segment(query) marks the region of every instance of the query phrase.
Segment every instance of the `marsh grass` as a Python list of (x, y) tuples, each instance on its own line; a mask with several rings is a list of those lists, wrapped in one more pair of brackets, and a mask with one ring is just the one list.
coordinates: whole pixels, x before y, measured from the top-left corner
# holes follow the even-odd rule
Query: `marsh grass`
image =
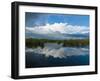
[(31, 48), (35, 48), (39, 46), (43, 48), (45, 43), (52, 43), (63, 44), (63, 47), (77, 47), (88, 46), (89, 44), (89, 39), (77, 39), (63, 40), (53, 40), (43, 39), (39, 39), (30, 38), (26, 39), (26, 43), (25, 41), (26, 47)]

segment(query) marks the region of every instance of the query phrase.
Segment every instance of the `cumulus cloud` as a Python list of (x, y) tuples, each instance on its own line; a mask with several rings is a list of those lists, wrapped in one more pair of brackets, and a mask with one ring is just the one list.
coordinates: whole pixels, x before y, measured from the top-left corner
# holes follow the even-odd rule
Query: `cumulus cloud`
[(64, 58), (69, 56), (73, 56), (84, 55), (89, 54), (89, 49), (87, 48), (82, 48), (68, 47), (62, 47), (62, 44), (50, 43), (46, 43), (44, 47), (45, 48), (38, 47), (34, 49), (28, 48), (27, 47), (26, 52), (33, 52), (39, 54), (45, 55), (45, 57), (47, 57), (51, 56), (55, 58)]
[(42, 26), (28, 27), (26, 27), (26, 31), (28, 31), (40, 34), (49, 34), (56, 33), (59, 32), (57, 33), (68, 34), (80, 34), (89, 33), (89, 27), (84, 26), (70, 25), (67, 23), (59, 23), (49, 24), (47, 23), (46, 25)]

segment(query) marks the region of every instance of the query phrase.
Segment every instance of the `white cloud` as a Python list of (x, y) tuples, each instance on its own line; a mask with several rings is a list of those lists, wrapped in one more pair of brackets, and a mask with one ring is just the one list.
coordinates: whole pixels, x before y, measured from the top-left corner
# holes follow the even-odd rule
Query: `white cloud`
[(62, 33), (67, 34), (80, 34), (89, 33), (89, 27), (84, 26), (70, 25), (67, 23), (55, 23), (53, 24), (47, 24), (44, 26), (28, 27), (26, 27), (26, 31), (30, 31), (31, 33), (34, 32), (32, 33), (43, 34), (50, 34), (56, 33), (60, 33), (64, 34)]
[(26, 52), (33, 52), (39, 54), (45, 55), (45, 57), (47, 57), (51, 56), (55, 58), (64, 58), (69, 56), (73, 56), (84, 55), (89, 54), (89, 49), (87, 48), (82, 48), (68, 47), (62, 47), (61, 43), (60, 45), (55, 43), (46, 43), (44, 47), (45, 48), (38, 47), (34, 49), (28, 48), (27, 47)]

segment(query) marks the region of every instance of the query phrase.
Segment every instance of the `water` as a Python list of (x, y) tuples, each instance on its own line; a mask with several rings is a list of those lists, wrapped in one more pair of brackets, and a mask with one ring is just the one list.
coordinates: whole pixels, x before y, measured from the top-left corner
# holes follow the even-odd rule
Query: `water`
[(45, 44), (45, 47), (43, 48), (39, 47), (34, 49), (30, 48), (26, 48), (26, 61), (25, 59), (26, 63), (26, 68), (30, 68), (45, 67), (51, 67), (66, 66), (76, 66), (85, 65), (89, 65), (89, 48), (87, 47), (62, 47), (61, 43), (60, 45), (54, 44)]

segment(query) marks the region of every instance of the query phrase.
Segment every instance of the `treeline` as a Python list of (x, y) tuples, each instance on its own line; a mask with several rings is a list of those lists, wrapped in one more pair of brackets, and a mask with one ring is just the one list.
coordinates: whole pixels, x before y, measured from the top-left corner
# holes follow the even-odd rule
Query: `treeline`
[(44, 47), (44, 43), (54, 43), (61, 44), (62, 42), (63, 46), (64, 47), (68, 46), (71, 47), (73, 46), (76, 47), (88, 46), (89, 44), (89, 39), (77, 39), (63, 40), (56, 40), (42, 39), (37, 39), (30, 38), (26, 39), (26, 43), (25, 41), (26, 47), (32, 48), (35, 48), (39, 46), (42, 47)]

